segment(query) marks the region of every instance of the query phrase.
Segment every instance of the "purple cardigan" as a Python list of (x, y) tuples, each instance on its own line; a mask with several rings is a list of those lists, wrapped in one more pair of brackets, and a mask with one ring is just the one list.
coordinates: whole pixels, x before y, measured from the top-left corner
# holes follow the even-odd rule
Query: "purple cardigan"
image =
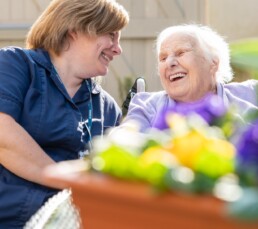
[[(135, 95), (131, 101), (129, 107), (128, 113), (122, 123), (118, 128), (127, 126), (131, 121), (139, 123), (141, 132), (144, 132), (153, 126), (156, 121), (157, 115), (161, 112), (164, 107), (174, 105), (175, 101), (171, 99), (165, 91), (158, 92), (142, 92)], [(255, 110), (258, 110), (258, 80), (248, 80), (240, 83), (235, 82), (226, 84), (217, 83), (217, 93), (223, 100), (226, 106), (230, 104), (235, 104), (238, 108), (236, 115), (242, 117)]]

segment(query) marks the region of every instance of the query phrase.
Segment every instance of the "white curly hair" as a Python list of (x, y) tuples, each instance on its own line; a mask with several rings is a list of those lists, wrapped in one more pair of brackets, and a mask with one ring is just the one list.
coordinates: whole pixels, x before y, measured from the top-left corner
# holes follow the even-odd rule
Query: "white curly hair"
[(186, 34), (192, 36), (198, 43), (199, 41), (200, 46), (205, 54), (209, 57), (213, 59), (218, 57), (219, 63), (218, 69), (216, 73), (216, 81), (225, 83), (230, 82), (233, 78), (233, 74), (232, 69), (230, 63), (230, 52), (228, 43), (224, 39), (223, 37), (213, 30), (210, 27), (198, 24), (184, 24), (182, 25), (178, 25), (169, 27), (161, 31), (157, 38), (156, 45), (156, 52), (159, 56), (160, 47), (162, 43), (166, 38), (172, 34), (179, 33)]

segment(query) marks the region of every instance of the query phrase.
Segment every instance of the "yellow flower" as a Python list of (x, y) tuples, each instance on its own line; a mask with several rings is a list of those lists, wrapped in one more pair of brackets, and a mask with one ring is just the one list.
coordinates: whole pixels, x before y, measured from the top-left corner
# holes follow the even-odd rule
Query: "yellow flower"
[(166, 166), (173, 166), (179, 163), (178, 162), (176, 158), (176, 157), (167, 150), (163, 148), (160, 146), (155, 146), (147, 149), (140, 155), (139, 160), (142, 163), (148, 165), (153, 163), (158, 162)]
[(167, 172), (168, 172), (169, 168), (176, 166), (178, 163), (177, 159), (168, 151), (159, 146), (155, 146), (149, 148), (144, 151), (142, 155), (140, 155), (137, 161), (137, 166), (134, 171), (135, 171), (137, 177), (141, 179), (145, 180), (152, 184), (156, 186), (164, 187), (165, 186), (164, 181), (164, 177)]
[(234, 172), (235, 147), (229, 142), (225, 140), (219, 139), (209, 139), (206, 143), (206, 145), (204, 146), (202, 151), (197, 159), (194, 164), (194, 170), (197, 171), (201, 172), (209, 176), (214, 178), (225, 175), (226, 174)]
[(200, 133), (196, 131), (191, 131), (184, 135), (179, 137), (175, 137), (172, 141), (170, 146), (168, 146), (169, 150), (174, 154), (181, 164), (186, 166), (192, 168), (194, 163), (200, 154), (203, 147), (206, 143), (208, 141), (206, 137)]

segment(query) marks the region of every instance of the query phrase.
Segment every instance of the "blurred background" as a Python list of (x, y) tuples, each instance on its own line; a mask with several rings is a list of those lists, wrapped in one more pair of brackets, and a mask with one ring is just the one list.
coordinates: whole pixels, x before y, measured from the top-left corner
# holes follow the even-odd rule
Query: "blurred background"
[[(137, 77), (142, 76), (145, 78), (147, 91), (156, 91), (162, 89), (160, 83), (157, 73), (155, 51), (155, 40), (158, 33), (166, 27), (177, 24), (188, 23), (199, 23), (208, 25), (225, 37), (226, 41), (230, 43), (232, 65), (235, 75), (234, 81), (240, 81), (250, 78), (258, 78), (258, 28), (257, 21), (258, 17), (257, 13), (258, 7), (257, 0), (247, 0), (243, 1), (229, 0), (116, 0), (120, 3), (129, 11), (130, 17), (130, 21), (129, 26), (122, 31), (121, 43), (123, 50), (122, 55), (118, 57), (111, 63), (109, 72), (107, 76), (103, 77), (102, 85), (116, 100), (121, 105), (125, 99), (129, 89)], [(45, 8), (51, 0), (0, 0), (0, 47), (15, 45), (24, 47), (24, 40), (31, 25)]]

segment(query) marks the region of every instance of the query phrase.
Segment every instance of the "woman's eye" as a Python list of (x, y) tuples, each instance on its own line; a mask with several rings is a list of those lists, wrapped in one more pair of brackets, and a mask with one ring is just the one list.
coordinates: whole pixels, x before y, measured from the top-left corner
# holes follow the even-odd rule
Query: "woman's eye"
[(160, 62), (164, 62), (166, 60), (166, 56), (160, 56), (159, 59)]
[(182, 50), (177, 52), (177, 56), (181, 56), (186, 52)]
[(115, 33), (111, 33), (109, 34), (112, 40), (113, 41), (115, 37)]
[(180, 57), (181, 56), (190, 51), (192, 50), (189, 49), (183, 49), (185, 50), (180, 50), (175, 54)]

